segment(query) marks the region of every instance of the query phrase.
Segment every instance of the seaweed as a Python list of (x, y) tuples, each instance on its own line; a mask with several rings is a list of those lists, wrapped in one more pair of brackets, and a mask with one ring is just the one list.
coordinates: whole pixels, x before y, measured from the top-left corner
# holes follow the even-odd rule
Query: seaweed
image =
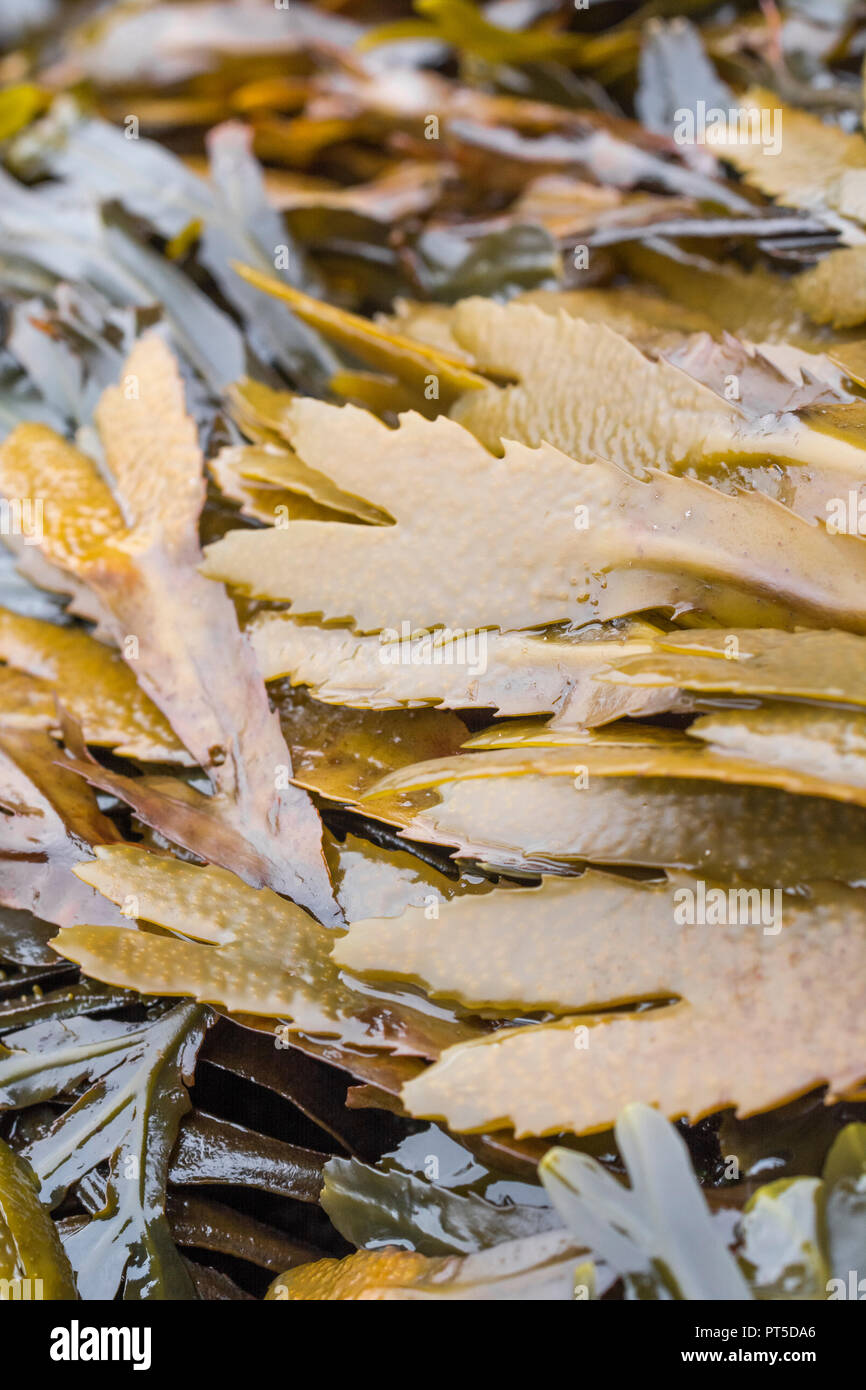
[(0, 1162), (0, 1297), (76, 1300), (836, 1301), (866, 1288), (864, 1211), (866, 850), (866, 346), (862, 13), (852, 6), (488, 3), (465, 0), (160, 3), (6, 6), (0, 16)]

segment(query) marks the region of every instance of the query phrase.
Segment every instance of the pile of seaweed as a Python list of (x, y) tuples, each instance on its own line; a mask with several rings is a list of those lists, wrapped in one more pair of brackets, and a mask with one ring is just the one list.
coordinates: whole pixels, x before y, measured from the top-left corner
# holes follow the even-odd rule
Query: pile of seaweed
[(866, 28), (855, 4), (724, 5), (556, 5), (550, 0), (85, 4), (0, 7), (0, 1015), (0, 1278), (59, 1299), (838, 1299), (866, 1272), (866, 290), (866, 161), (860, 73)]

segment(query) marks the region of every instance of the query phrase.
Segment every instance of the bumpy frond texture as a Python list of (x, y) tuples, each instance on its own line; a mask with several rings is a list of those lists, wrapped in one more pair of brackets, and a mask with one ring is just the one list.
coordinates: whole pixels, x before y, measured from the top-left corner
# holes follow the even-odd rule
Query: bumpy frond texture
[(287, 1018), (295, 1030), (315, 1035), (337, 1036), (343, 1042), (413, 1051), (411, 1037), (402, 1048), (400, 1002), (393, 1003), (394, 1027), (389, 1034), (383, 1010), (343, 982), (330, 954), (334, 936), (311, 919), (303, 910), (265, 889), (255, 890), (224, 870), (194, 866), (125, 846), (102, 850), (93, 864), (79, 869), (79, 875), (133, 917), (178, 931), (193, 941), (148, 933), (88, 926), (62, 932), (54, 942), (58, 951), (76, 961), (93, 977), (155, 995), (180, 994), (219, 1004), (235, 1012)]
[(473, 298), (456, 307), (453, 332), (475, 359), (502, 376), (517, 377), (520, 384), (489, 387), (458, 402), (451, 413), (491, 449), (499, 450), (501, 441), (515, 439), (535, 446), (546, 440), (580, 460), (599, 453), (639, 476), (649, 467), (677, 473), (689, 471), (718, 486), (758, 487), (809, 520), (827, 521), (827, 502), (866, 481), (866, 461), (857, 427), (864, 417), (859, 403), (848, 430), (829, 435), (806, 407), (851, 400), (826, 358), (788, 348), (785, 356), (747, 347), (735, 340), (714, 344), (706, 335), (686, 347), (669, 347), (669, 359), (651, 360), (605, 322), (584, 321), (560, 311), (558, 319), (523, 304), (504, 306)]
[[(366, 412), (304, 400), (293, 407), (295, 449), (310, 466), (326, 473), (343, 489), (386, 507), (396, 524), (376, 528), (302, 522), (255, 532), (232, 531), (207, 551), (204, 572), (253, 596), (288, 601), (297, 616), (320, 615), (327, 620), (353, 619), (358, 632), (437, 626), (518, 628), (567, 620), (611, 619), (648, 608), (697, 609), (721, 622), (773, 620), (784, 626), (796, 616), (810, 625), (864, 628), (859, 609), (860, 578), (866, 575), (866, 549), (855, 535), (834, 536), (803, 521), (761, 494), (724, 495), (694, 480), (653, 474), (640, 481), (604, 459), (579, 464), (545, 444), (535, 451), (510, 443), (499, 459), (454, 422), (406, 415), (395, 432)], [(795, 547), (803, 558), (804, 570), (795, 574), (778, 559)], [(360, 592), (354, 576), (371, 574)]]
[[(511, 1122), (519, 1134), (593, 1130), (611, 1123), (629, 1097), (657, 1105), (670, 1117), (697, 1117), (732, 1104), (743, 1114), (767, 1108), (824, 1081), (843, 1092), (862, 1080), (864, 1037), (850, 993), (851, 1013), (845, 1020), (827, 1013), (822, 1000), (847, 994), (843, 981), (866, 968), (866, 918), (860, 890), (818, 889), (810, 900), (743, 890), (754, 914), (751, 924), (737, 917), (726, 890), (682, 877), (663, 887), (645, 887), (592, 873), (575, 880), (549, 881), (541, 888), (450, 904), (432, 924), (416, 913), (395, 921), (355, 924), (334, 954), (355, 973), (422, 983), (432, 994), (495, 1010), (537, 1010), (562, 1014), (675, 996), (680, 1003), (629, 1017), (588, 1018), (588, 1029), (572, 1016), (449, 1051), (403, 1090), (411, 1113), (442, 1118), (458, 1129), (481, 1129)], [(704, 924), (687, 924), (702, 893)]]

